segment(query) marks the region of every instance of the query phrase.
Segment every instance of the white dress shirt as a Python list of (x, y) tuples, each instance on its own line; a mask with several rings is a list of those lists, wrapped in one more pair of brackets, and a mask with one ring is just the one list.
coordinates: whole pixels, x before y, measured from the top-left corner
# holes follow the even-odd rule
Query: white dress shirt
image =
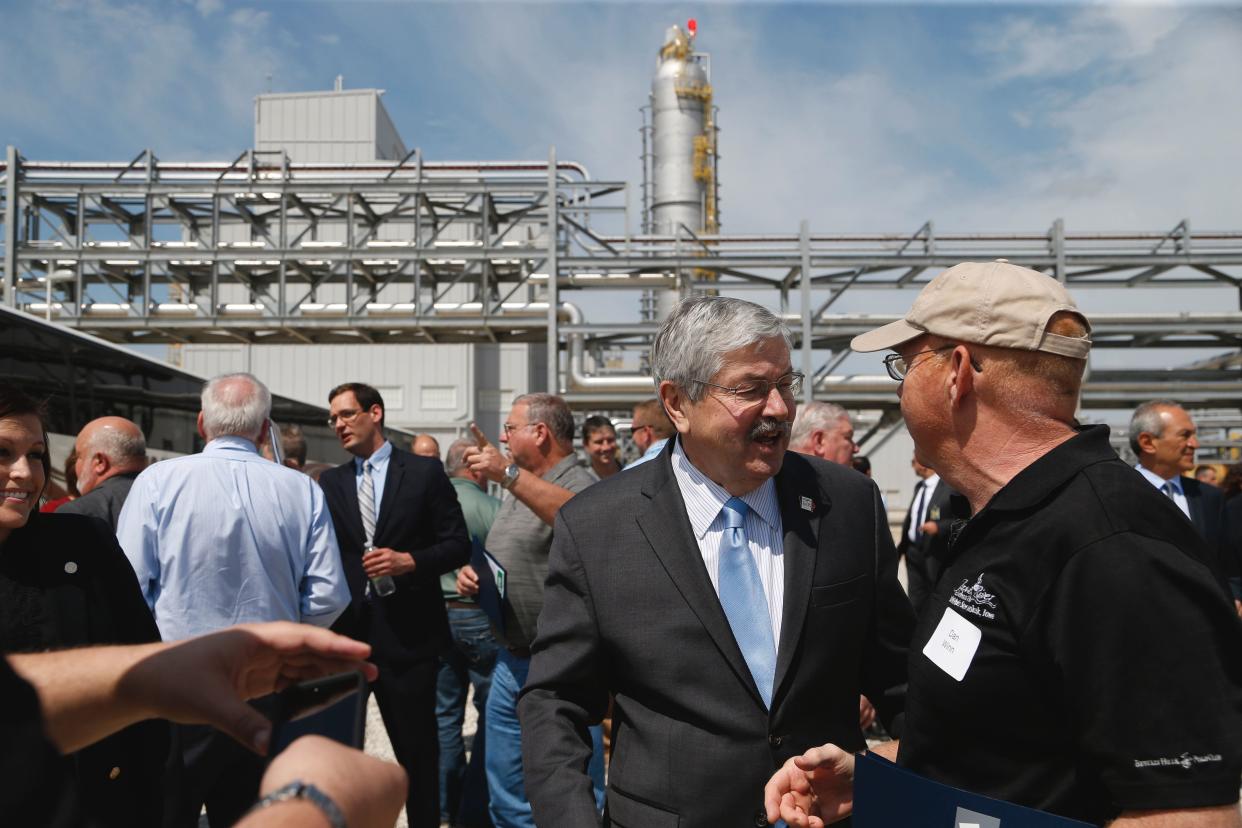
[[(783, 603), (784, 577), (783, 544), (783, 525), (773, 479), (768, 479), (758, 488), (740, 497), (749, 507), (745, 517), (745, 527), (750, 551), (759, 572), (771, 619), (773, 638), (779, 649)], [(708, 478), (689, 461), (678, 439), (674, 446), (671, 460), (675, 479), (680, 489), (689, 520), (712, 585), (719, 598), (719, 570), (720, 548), (725, 526), (722, 508), (731, 496), (726, 490)]]
[(1172, 499), (1186, 517), (1190, 518), (1189, 504), (1182, 485), (1180, 474), (1170, 479), (1164, 479), (1137, 463), (1135, 468), (1156, 488), (1163, 493), (1163, 488), (1166, 483), (1171, 484), (1173, 488), (1173, 494)]

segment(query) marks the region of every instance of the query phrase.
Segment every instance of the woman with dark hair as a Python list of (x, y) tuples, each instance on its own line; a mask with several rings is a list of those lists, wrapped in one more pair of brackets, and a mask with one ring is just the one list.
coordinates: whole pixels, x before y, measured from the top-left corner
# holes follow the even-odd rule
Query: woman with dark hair
[[(158, 642), (159, 634), (129, 563), (106, 524), (94, 518), (74, 515), (40, 514), (37, 507), (52, 471), (42, 405), (14, 385), (0, 382), (0, 653), (32, 652), (96, 644)], [(159, 825), (162, 812), (164, 763), (169, 754), (167, 723), (154, 721), (137, 724), (71, 756), (85, 810), (98, 824), (115, 828)]]
[(596, 477), (601, 480), (614, 474), (621, 469), (618, 451), (616, 430), (611, 420), (605, 416), (595, 415), (585, 419), (583, 426), (583, 443), (590, 461), (590, 466)]

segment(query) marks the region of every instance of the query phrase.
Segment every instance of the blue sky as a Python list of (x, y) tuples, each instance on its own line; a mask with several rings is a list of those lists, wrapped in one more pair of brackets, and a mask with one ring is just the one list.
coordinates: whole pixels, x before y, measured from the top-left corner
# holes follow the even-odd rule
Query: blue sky
[(1165, 229), (1186, 216), (1198, 228), (1242, 228), (1242, 140), (1242, 5), (696, 3), (453, 3), (197, 0), (2, 0), (0, 9), (0, 139), (39, 159), (128, 159), (147, 146), (166, 159), (231, 159), (252, 142), (252, 97), (264, 91), (326, 90), (341, 73), (348, 87), (380, 87), (403, 139), (430, 158), (545, 158), (548, 145), (586, 164), (598, 179), (638, 179), (638, 116), (665, 27), (694, 15), (700, 22), (699, 48), (711, 52), (720, 114), (724, 229), (793, 232), (803, 217), (820, 231), (913, 230), (930, 217), (944, 230), (1043, 230), (1060, 215), (1072, 230)]

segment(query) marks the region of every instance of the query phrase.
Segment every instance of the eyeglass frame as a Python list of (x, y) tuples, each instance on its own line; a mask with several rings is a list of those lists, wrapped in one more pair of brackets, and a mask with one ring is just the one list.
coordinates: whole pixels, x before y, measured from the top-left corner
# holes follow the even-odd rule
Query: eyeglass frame
[[(913, 361), (918, 355), (940, 352), (958, 347), (962, 343), (950, 343), (945, 345), (917, 352), (907, 358), (898, 353), (893, 353), (884, 357), (883, 363), (890, 378), (902, 383), (916, 365)], [(971, 367), (978, 372), (982, 372), (982, 366), (972, 357), (970, 361)], [(904, 372), (898, 373), (895, 366), (898, 361), (905, 362), (907, 366)]]
[[(800, 372), (794, 371), (786, 374), (774, 381), (760, 379), (750, 380), (733, 387), (724, 386), (701, 379), (692, 379), (691, 381), (728, 392), (730, 398), (746, 406), (752, 406), (765, 402), (770, 396), (773, 389), (777, 390), (783, 398), (795, 399), (801, 388), (806, 376)], [(738, 390), (751, 383), (766, 386), (763, 395), (752, 400), (748, 400), (738, 396)], [(780, 389), (780, 383), (788, 378), (790, 382), (789, 388), (785, 390)]]
[(511, 439), (512, 432), (525, 428), (533, 426), (543, 425), (542, 421), (536, 421), (520, 425), (511, 424), (506, 422), (501, 425), (501, 429), (502, 433), (506, 439)]
[(335, 428), (338, 420), (347, 423), (353, 422), (356, 418), (368, 409), (358, 409), (351, 412), (341, 412), (337, 414), (330, 414), (327, 419), (327, 423), (330, 428)]

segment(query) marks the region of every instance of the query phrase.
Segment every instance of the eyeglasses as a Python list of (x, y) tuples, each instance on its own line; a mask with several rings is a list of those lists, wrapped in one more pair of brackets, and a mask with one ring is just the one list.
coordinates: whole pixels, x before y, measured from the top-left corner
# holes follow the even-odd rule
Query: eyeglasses
[(748, 405), (755, 404), (766, 401), (774, 387), (783, 398), (790, 399), (795, 398), (803, 386), (804, 374), (793, 372), (774, 381), (762, 380), (752, 380), (733, 387), (724, 386), (702, 380), (693, 381), (724, 391), (737, 401)]
[[(956, 348), (959, 343), (952, 343), (943, 346), (914, 353), (908, 358), (896, 353), (886, 356), (883, 360), (887, 372), (892, 379), (903, 382), (914, 366), (914, 358), (919, 355), (939, 352)], [(970, 363), (973, 369), (979, 373), (983, 370), (981, 365), (972, 357)]]
[(335, 427), (338, 421), (346, 423), (352, 422), (357, 416), (363, 412), (360, 410), (347, 410), (331, 415), (327, 418), (327, 424), (331, 427)]
[(506, 438), (510, 437), (513, 432), (525, 428), (540, 424), (538, 423), (530, 423), (519, 425), (508, 423), (504, 423), (501, 427)]

